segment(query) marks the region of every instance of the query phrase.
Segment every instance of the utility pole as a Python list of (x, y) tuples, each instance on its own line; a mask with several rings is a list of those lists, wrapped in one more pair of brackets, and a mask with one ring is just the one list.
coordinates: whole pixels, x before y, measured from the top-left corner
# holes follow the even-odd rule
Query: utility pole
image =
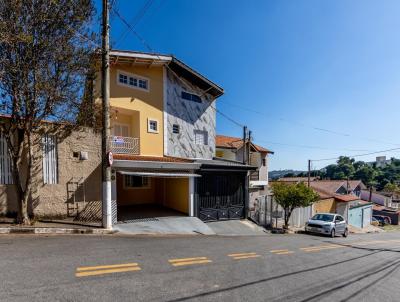
[(242, 151), (243, 159), (243, 164), (246, 164), (246, 159), (247, 157), (246, 152), (247, 154), (246, 149), (247, 133), (247, 126), (244, 126), (243, 129), (243, 153)]
[(251, 164), (251, 157), (250, 153), (251, 149), (252, 131), (249, 131), (248, 138), (248, 144), (247, 159), (248, 164)]
[(311, 170), (311, 160), (308, 160), (308, 187), (310, 187)]
[(101, 82), (102, 102), (102, 183), (103, 187), (102, 202), (102, 215), (103, 227), (108, 229), (112, 228), (112, 222), (111, 189), (111, 168), (112, 154), (109, 153), (110, 121), (109, 106), (110, 91), (109, 50), (109, 5), (108, 0), (102, 0), (102, 64), (101, 71), (102, 78)]

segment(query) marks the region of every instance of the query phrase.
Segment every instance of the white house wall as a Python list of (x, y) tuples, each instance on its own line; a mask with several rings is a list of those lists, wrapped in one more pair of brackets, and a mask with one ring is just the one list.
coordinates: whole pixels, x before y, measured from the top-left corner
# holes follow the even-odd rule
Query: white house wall
[[(208, 94), (184, 80), (177, 78), (169, 69), (164, 69), (164, 83), (165, 87), (164, 94), (164, 116), (165, 146), (164, 150), (165, 155), (184, 158), (193, 158), (212, 159), (215, 153), (216, 117), (215, 102)], [(195, 139), (194, 130), (208, 131), (208, 145), (203, 145), (195, 144)], [(181, 98), (182, 91), (199, 95), (203, 103), (199, 103)], [(179, 134), (173, 133), (173, 124), (179, 125)]]

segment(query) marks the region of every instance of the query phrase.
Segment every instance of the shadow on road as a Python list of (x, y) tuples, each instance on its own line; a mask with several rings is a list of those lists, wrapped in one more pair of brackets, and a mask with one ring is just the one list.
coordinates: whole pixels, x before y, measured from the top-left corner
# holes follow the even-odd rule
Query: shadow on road
[(192, 299), (206, 297), (215, 294), (226, 292), (237, 289), (243, 288), (249, 286), (271, 281), (295, 275), (318, 270), (330, 267), (349, 262), (368, 257), (383, 251), (373, 251), (373, 252), (360, 256), (333, 263), (315, 267), (297, 271), (283, 274), (262, 279), (255, 281), (248, 282), (241, 284), (229, 287), (211, 291), (185, 297), (169, 300), (169, 302), (173, 302), (184, 301)]

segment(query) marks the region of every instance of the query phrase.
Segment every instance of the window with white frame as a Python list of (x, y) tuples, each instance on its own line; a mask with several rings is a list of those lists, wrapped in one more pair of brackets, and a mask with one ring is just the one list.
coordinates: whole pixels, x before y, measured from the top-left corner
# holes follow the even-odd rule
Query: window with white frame
[(12, 169), (12, 163), (10, 155), (8, 151), (8, 147), (7, 142), (3, 134), (0, 134), (0, 184), (13, 184)]
[(134, 175), (124, 175), (124, 187), (127, 188), (149, 188), (150, 186), (150, 179), (147, 177), (138, 176)]
[(195, 144), (200, 145), (208, 145), (208, 132), (203, 130), (194, 130), (194, 134)]
[(154, 119), (148, 119), (148, 132), (153, 133), (158, 133), (158, 121)]
[(123, 72), (118, 72), (118, 83), (121, 85), (127, 86), (131, 88), (135, 88), (148, 91), (149, 89), (149, 80), (145, 78), (139, 77), (139, 76)]
[(57, 140), (55, 136), (46, 134), (42, 138), (43, 162), (43, 180), (45, 184), (58, 184), (58, 159), (57, 144)]

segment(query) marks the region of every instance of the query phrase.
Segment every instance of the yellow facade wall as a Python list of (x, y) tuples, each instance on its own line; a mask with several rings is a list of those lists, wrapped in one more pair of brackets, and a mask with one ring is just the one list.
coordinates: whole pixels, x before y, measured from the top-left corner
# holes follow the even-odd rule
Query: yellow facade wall
[(165, 199), (164, 204), (165, 206), (187, 214), (188, 214), (189, 210), (189, 178), (167, 178), (165, 181)]
[[(129, 123), (132, 127), (131, 131), (131, 136), (140, 138), (140, 155), (157, 156), (163, 157), (164, 153), (164, 144), (163, 139), (164, 135), (163, 122), (163, 67), (153, 67), (131, 66), (123, 64), (114, 64), (110, 71), (110, 102), (112, 119), (111, 124), (115, 122), (119, 122), (124, 118), (123, 115), (127, 115), (131, 117)], [(149, 80), (149, 91), (123, 86), (118, 83), (118, 71), (140, 76)], [(154, 133), (148, 132), (148, 119), (154, 119), (158, 121), (158, 133)], [(96, 81), (96, 92), (100, 92), (100, 81)]]
[(328, 198), (314, 203), (314, 214), (319, 213), (335, 213), (336, 211), (336, 202), (334, 198)]
[(117, 174), (117, 199), (118, 205), (129, 205), (148, 204), (155, 203), (157, 199), (156, 198), (156, 183), (155, 179), (150, 179), (150, 184), (149, 188), (124, 188), (123, 175)]
[(124, 188), (123, 181), (123, 176), (117, 173), (117, 201), (119, 206), (129, 205), (150, 204), (159, 204), (177, 211), (188, 214), (189, 210), (189, 182), (188, 178), (150, 178), (150, 184), (148, 188)]

